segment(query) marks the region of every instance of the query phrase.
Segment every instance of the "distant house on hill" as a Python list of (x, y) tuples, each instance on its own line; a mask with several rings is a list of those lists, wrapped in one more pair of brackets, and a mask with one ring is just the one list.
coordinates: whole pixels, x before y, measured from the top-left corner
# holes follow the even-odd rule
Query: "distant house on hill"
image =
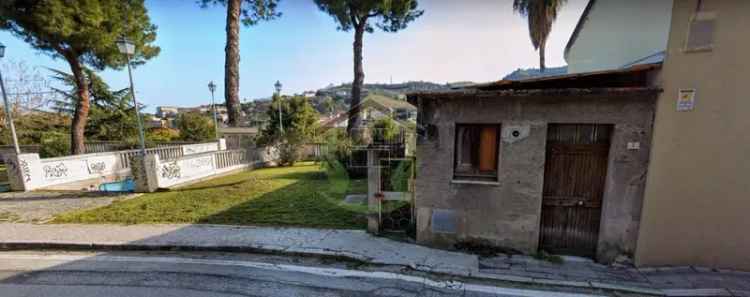
[(323, 130), (327, 130), (333, 128), (341, 128), (345, 129), (348, 124), (348, 112), (341, 112), (330, 117), (322, 117), (320, 120), (320, 125)]
[(384, 116), (388, 116), (396, 120), (409, 121), (416, 121), (416, 113), (417, 109), (415, 106), (404, 100), (399, 100), (379, 95), (368, 95), (360, 104), (360, 108), (362, 113), (362, 118), (365, 122), (377, 120)]
[(179, 109), (178, 107), (170, 106), (157, 106), (156, 109), (156, 116), (160, 118), (172, 118), (176, 117), (179, 113)]
[[(415, 122), (417, 108), (413, 105), (406, 101), (395, 99), (380, 95), (370, 94), (360, 104), (360, 114), (363, 124), (366, 126), (371, 123), (386, 117), (393, 119), (400, 125), (404, 126), (406, 122)], [(349, 112), (342, 112), (332, 117), (323, 119), (320, 124), (324, 129), (337, 128), (346, 128), (349, 117)]]

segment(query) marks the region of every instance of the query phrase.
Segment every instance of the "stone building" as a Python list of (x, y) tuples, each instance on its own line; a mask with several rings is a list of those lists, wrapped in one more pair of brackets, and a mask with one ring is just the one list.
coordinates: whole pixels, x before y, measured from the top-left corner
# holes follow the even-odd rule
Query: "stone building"
[(649, 158), (655, 102), (660, 89), (651, 87), (661, 64), (649, 64), (615, 70), (514, 81), (505, 81), (444, 91), (409, 94), (409, 101), (418, 107), (420, 133), (417, 146), (418, 165), (416, 187), (417, 239), (420, 243), (450, 247), (462, 242), (482, 243), (526, 253), (541, 251), (588, 256), (607, 263), (622, 254), (631, 256), (635, 250)]

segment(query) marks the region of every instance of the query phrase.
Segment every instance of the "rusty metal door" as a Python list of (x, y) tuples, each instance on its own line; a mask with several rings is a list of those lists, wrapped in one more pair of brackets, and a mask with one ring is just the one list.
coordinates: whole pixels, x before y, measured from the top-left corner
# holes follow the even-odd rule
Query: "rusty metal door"
[(548, 130), (543, 193), (540, 244), (540, 249), (548, 252), (593, 257), (596, 252), (600, 222), (601, 209), (608, 163), (608, 155), (612, 130), (612, 125), (576, 124), (550, 124)]

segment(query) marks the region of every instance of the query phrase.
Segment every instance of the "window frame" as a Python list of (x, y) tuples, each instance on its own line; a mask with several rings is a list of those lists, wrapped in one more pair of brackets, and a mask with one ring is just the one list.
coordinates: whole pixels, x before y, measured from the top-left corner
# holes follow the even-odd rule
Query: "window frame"
[[(501, 158), (501, 147), (502, 123), (455, 123), (454, 128), (454, 140), (453, 159), (452, 182), (459, 183), (470, 183), (493, 184), (497, 183), (499, 180), (499, 174)], [(459, 153), (462, 152), (462, 145), (460, 137), (461, 129), (467, 127), (478, 128), (479, 132), (484, 127), (494, 127), (496, 130), (495, 160), (494, 169), (492, 174), (468, 174), (463, 172), (459, 172), (459, 162), (460, 158)], [(479, 165), (475, 163), (474, 168), (477, 168)], [(481, 149), (480, 150), (477, 146), (477, 155)], [(481, 141), (479, 138), (477, 141)]]
[[(709, 52), (713, 51), (716, 45), (716, 33), (718, 30), (718, 13), (713, 10), (699, 10), (691, 16), (686, 29), (686, 36), (683, 47), (683, 52), (686, 53)], [(690, 46), (691, 37), (693, 36), (693, 32), (692, 28), (694, 23), (700, 21), (708, 21), (712, 22), (711, 42), (709, 44), (701, 46)]]

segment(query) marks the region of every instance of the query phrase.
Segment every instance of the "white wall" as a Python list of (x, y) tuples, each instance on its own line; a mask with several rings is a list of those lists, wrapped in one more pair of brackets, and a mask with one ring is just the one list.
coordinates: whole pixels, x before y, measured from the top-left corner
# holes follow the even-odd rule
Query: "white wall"
[(161, 162), (157, 157), (157, 183), (159, 188), (165, 188), (179, 184), (206, 177), (216, 173), (215, 153), (208, 153), (206, 154), (197, 154), (184, 157), (174, 161), (166, 162)]
[[(216, 142), (210, 143), (202, 143), (186, 145), (182, 146), (183, 151), (183, 155), (187, 155), (198, 154), (207, 152), (216, 151), (220, 149), (220, 143)], [(220, 139), (223, 140), (225, 139)]]
[(569, 73), (576, 73), (614, 69), (659, 52), (666, 50), (671, 18), (673, 0), (596, 0), (588, 15), (588, 17), (580, 31), (577, 38), (565, 56), (568, 66)]
[(208, 177), (240, 169), (253, 167), (258, 163), (263, 163), (260, 161), (249, 161), (246, 163), (238, 164), (222, 168), (217, 167), (216, 152), (208, 152), (208, 153), (189, 155), (173, 161), (163, 162), (156, 157), (156, 176), (157, 188), (168, 188), (173, 186), (185, 184), (201, 180)]
[[(126, 164), (122, 164), (122, 151), (88, 154), (42, 159), (36, 154), (7, 155), (6, 161), (11, 189), (15, 191), (28, 191), (60, 185), (97, 179), (103, 182), (109, 177), (132, 176), (131, 171)], [(203, 155), (226, 149), (226, 141), (222, 138), (219, 142), (203, 143), (181, 146), (182, 151), (184, 156)], [(193, 175), (200, 174), (200, 170), (193, 172), (192, 170), (197, 169), (191, 158), (184, 159), (189, 163), (184, 163), (185, 167), (190, 168), (185, 174), (186, 178)], [(169, 148), (155, 148), (150, 150), (157, 150)]]
[(123, 166), (118, 152), (88, 154), (55, 158), (40, 159), (38, 154), (20, 154), (17, 159), (13, 156), (6, 161), (8, 165), (8, 172), (13, 190), (18, 189), (28, 191), (63, 184), (105, 177), (115, 174), (130, 175), (130, 170)]

